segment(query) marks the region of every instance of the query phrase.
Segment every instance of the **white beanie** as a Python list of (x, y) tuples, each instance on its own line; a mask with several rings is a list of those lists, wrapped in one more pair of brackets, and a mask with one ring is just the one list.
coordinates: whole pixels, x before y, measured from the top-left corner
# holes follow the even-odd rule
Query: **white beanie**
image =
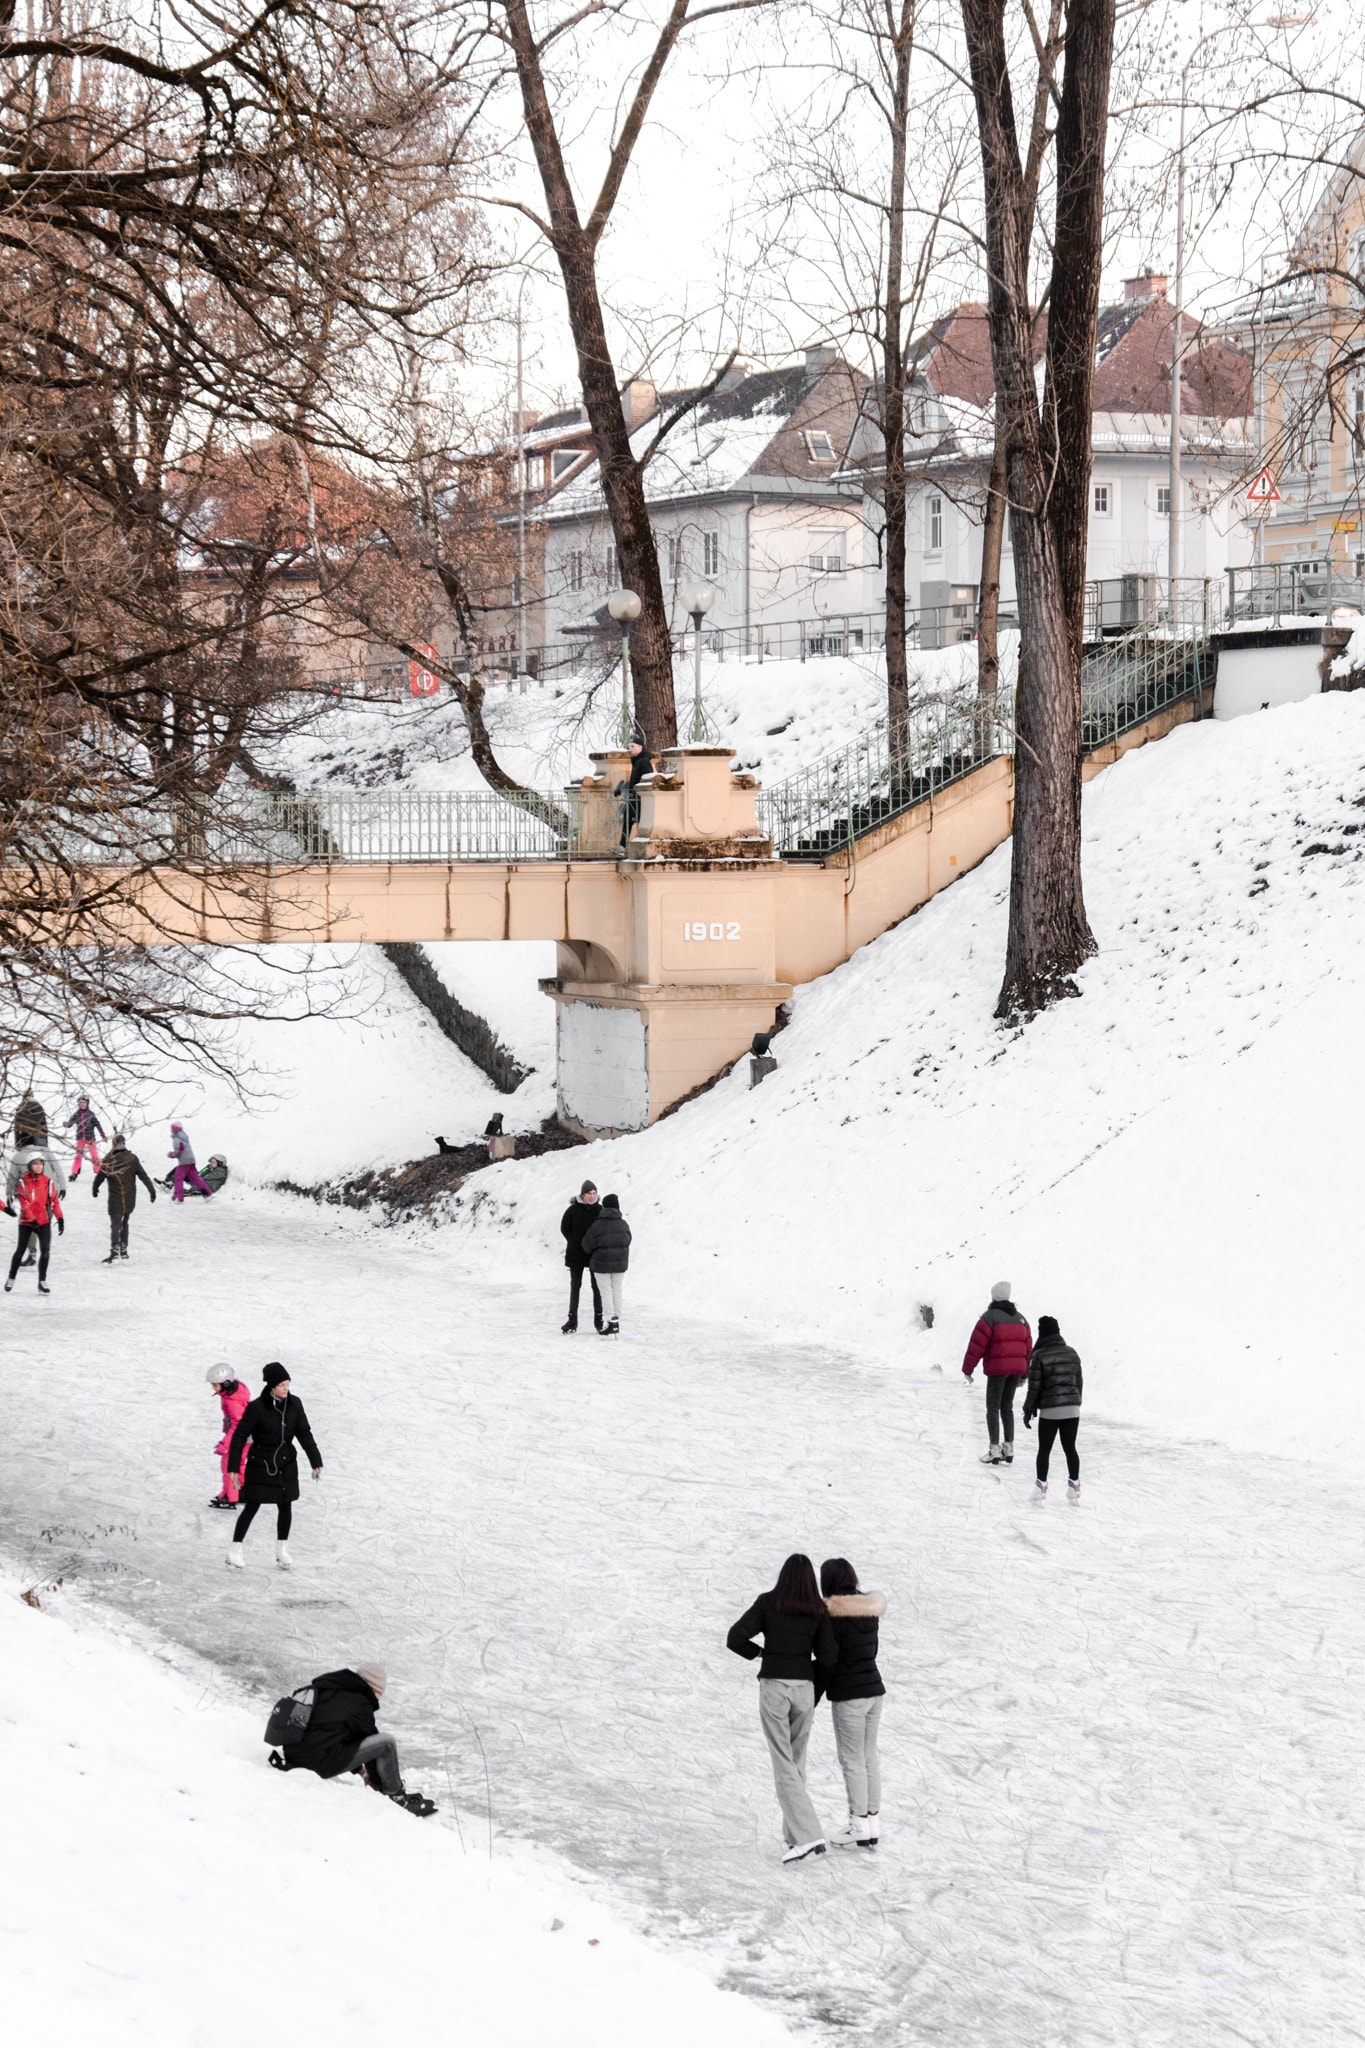
[(993, 1302), (1002, 1302), (1012, 1300), (1012, 1287), (1010, 1281), (999, 1281), (993, 1285), (991, 1292), (991, 1298)]

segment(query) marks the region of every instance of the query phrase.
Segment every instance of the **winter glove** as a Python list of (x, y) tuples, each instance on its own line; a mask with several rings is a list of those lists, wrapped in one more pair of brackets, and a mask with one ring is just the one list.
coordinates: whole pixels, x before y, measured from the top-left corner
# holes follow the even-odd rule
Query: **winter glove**
[(1028, 1409), (1025, 1409), (1022, 1417), (1024, 1429), (1031, 1429), (1032, 1414)]
[(59, 1237), (64, 1235), (64, 1219), (60, 1217), (57, 1220), (57, 1228)]
[(15, 1216), (15, 1211), (12, 1205), (8, 1202), (4, 1204), (4, 1213), (11, 1217)]
[(154, 1204), (157, 1198), (155, 1189), (150, 1190), (150, 1201)]

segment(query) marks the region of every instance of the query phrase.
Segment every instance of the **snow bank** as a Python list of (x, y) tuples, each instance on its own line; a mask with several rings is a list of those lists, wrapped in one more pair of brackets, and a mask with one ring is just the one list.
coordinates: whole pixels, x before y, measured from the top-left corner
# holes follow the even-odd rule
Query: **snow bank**
[(1275, 1442), (1330, 1456), (1365, 1427), (1349, 1300), (1357, 1258), (1359, 1161), (1365, 1150), (1359, 1021), (1365, 985), (1365, 695), (1330, 695), (1229, 724), (1201, 723), (1127, 757), (1090, 784), (1085, 797), (1086, 896), (1100, 951), (1078, 978), (1082, 996), (1012, 1034), (992, 1021), (1003, 956), (1009, 848), (835, 973), (797, 993), (791, 1027), (776, 1043), (780, 1071), (751, 1095), (743, 1065), (709, 1094), (646, 1133), (574, 1154), (495, 1169), (453, 1213), (453, 1229), (512, 1272), (556, 1257), (558, 1211), (585, 1172), (618, 1192), (636, 1235), (627, 1294), (778, 1327), (798, 1303), (802, 1328), (902, 1362), (912, 1378), (936, 1363), (956, 1370), (967, 1331), (995, 1279), (1008, 1276), (1026, 1313), (1054, 1312), (1087, 1361), (1087, 1404), (1099, 1415), (1247, 1445)]
[[(211, 2048), (240, 2035), (263, 2048), (323, 2039), (338, 2048), (461, 2037), (487, 2048), (617, 2048), (646, 2038), (664, 2048), (763, 2048), (791, 2038), (775, 2016), (713, 1986), (696, 1968), (655, 1950), (530, 1856), (467, 1832), (463, 1844), (449, 1818), (419, 1823), (347, 1778), (326, 1785), (305, 1772), (283, 1779), (266, 1767), (262, 1709), (223, 1703), (220, 1673), (178, 1674), (74, 1612), (75, 1625), (19, 1601), (20, 1580), (0, 1576), (0, 1723), (3, 1727), (6, 1855), (0, 1865), (0, 1946), (10, 2024), (30, 2048), (63, 2048), (86, 2038), (117, 2048)], [(382, 1720), (402, 1738), (401, 1701)]]

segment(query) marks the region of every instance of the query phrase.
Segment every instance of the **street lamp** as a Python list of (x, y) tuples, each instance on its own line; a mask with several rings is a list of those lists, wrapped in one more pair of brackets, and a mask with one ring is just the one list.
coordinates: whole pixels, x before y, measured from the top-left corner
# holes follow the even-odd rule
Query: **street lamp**
[(629, 626), (640, 614), (642, 606), (640, 596), (632, 590), (622, 588), (608, 595), (607, 608), (611, 617), (621, 625), (622, 699), (621, 744), (628, 750), (635, 730), (631, 703), (629, 655)]
[(702, 744), (706, 737), (705, 717), (702, 702), (701, 669), (703, 620), (715, 601), (715, 591), (706, 584), (698, 584), (681, 593), (684, 609), (692, 619), (694, 630), (694, 703), (691, 739), (693, 744)]

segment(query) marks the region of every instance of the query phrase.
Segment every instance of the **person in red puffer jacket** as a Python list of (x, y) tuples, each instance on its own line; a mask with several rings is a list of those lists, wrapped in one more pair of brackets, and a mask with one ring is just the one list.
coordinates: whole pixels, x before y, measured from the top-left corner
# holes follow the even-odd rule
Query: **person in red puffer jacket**
[(1032, 1334), (1028, 1323), (1013, 1304), (1011, 1284), (1005, 1280), (992, 1287), (991, 1304), (975, 1325), (963, 1362), (962, 1372), (970, 1383), (977, 1363), (982, 1363), (986, 1382), (989, 1449), (981, 1462), (993, 1465), (1013, 1463), (1014, 1416), (1013, 1405), (1016, 1384), (1028, 1374), (1032, 1348)]
[[(36, 1237), (39, 1250), (38, 1273), (38, 1291), (45, 1294), (51, 1292), (46, 1283), (51, 1241), (51, 1224), (55, 1217), (59, 1235), (64, 1234), (64, 1221), (58, 1190), (46, 1173), (43, 1153), (35, 1151), (30, 1157), (16, 1188), (19, 1223), (17, 1245), (10, 1266), (4, 1292), (12, 1289), (22, 1259), (31, 1239)], [(7, 1202), (6, 1213), (15, 1215), (15, 1208)]]

